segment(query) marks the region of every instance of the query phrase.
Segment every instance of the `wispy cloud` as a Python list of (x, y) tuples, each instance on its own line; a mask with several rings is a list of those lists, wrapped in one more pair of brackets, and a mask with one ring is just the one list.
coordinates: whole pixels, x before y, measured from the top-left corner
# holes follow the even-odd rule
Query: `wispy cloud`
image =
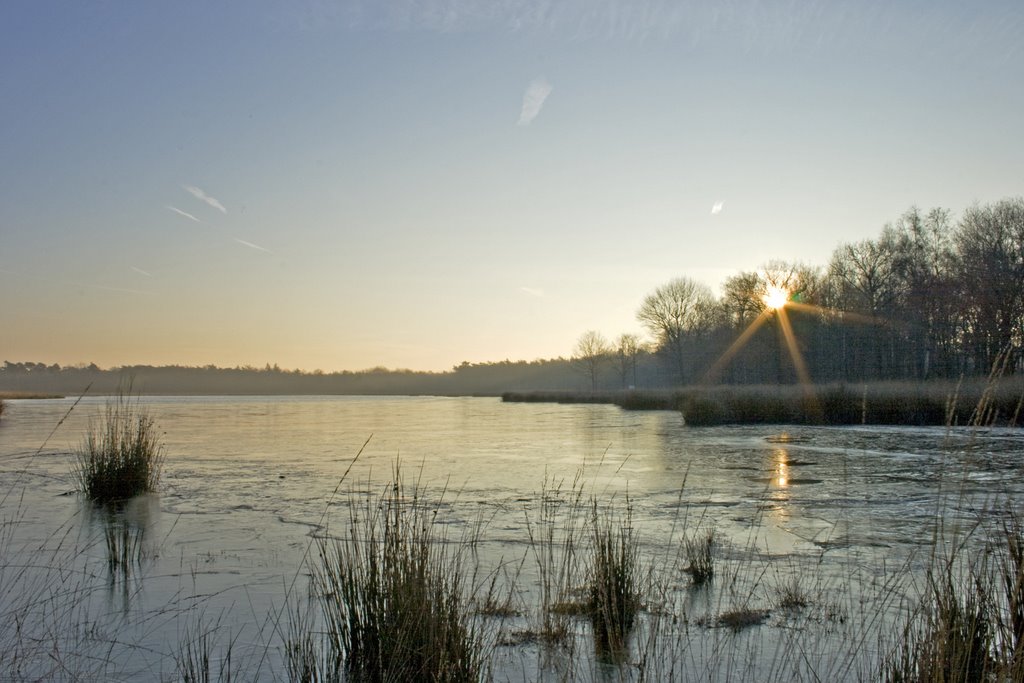
[(531, 296), (540, 298), (544, 298), (546, 295), (543, 289), (534, 288), (523, 286), (518, 289), (522, 292)]
[(93, 284), (85, 284), (84, 286), (99, 290), (105, 291), (134, 294), (141, 294), (146, 295), (153, 293), (149, 291), (127, 288), (116, 287)]
[(273, 254), (271, 250), (261, 246), (248, 241), (237, 238), (233, 238), (236, 242), (249, 248), (260, 251)]
[(134, 266), (130, 266), (131, 270), (137, 273), (148, 277), (152, 277), (152, 274), (144, 270)]
[(227, 211), (220, 201), (206, 193), (205, 191), (198, 187), (190, 185), (183, 185), (182, 188), (201, 201), (218, 210), (225, 215)]
[(524, 93), (521, 110), (517, 125), (522, 126), (528, 125), (536, 118), (553, 88), (551, 84), (544, 78), (540, 77), (529, 84)]
[(722, 210), (724, 205), (722, 201), (717, 201), (713, 206), (711, 210), (711, 214), (714, 215), (719, 214)]
[(201, 222), (198, 218), (193, 215), (189, 213), (179, 209), (173, 206), (167, 205), (165, 208), (168, 210), (180, 215), (186, 218), (196, 222)]

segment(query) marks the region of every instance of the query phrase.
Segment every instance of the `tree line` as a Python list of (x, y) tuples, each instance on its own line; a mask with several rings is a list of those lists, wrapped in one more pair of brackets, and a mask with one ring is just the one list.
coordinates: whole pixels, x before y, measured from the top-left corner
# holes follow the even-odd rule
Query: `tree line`
[[(580, 335), (571, 358), (460, 364), (443, 373), (377, 368), (356, 372), (286, 371), (275, 365), (236, 368), (141, 365), (102, 369), (93, 364), (68, 367), (31, 362), (5, 362), (0, 368), (0, 390), (76, 394), (89, 387), (92, 393), (113, 393), (125, 376), (134, 378), (136, 389), (152, 394), (386, 394), (491, 395), (521, 391), (566, 391), (672, 387), (696, 384), (768, 384), (797, 382), (802, 372), (815, 382), (952, 379), (988, 374), (994, 367), (1007, 374), (1020, 373), (1024, 359), (1024, 198), (1012, 198), (970, 208), (955, 222), (949, 210), (912, 208), (882, 229), (877, 238), (839, 245), (825, 267), (776, 260), (727, 278), (717, 298), (707, 285), (682, 276), (655, 288), (640, 304), (636, 319), (649, 336), (624, 333), (611, 342), (594, 330)], [(770, 292), (785, 292), (786, 305), (774, 311), (765, 299)]]
[[(970, 208), (955, 222), (949, 210), (912, 208), (884, 227), (877, 238), (839, 245), (825, 267), (775, 260), (758, 270), (737, 273), (725, 281), (717, 298), (708, 286), (685, 276), (674, 279), (653, 290), (641, 303), (636, 318), (650, 336), (647, 343), (628, 333), (609, 343), (599, 332), (587, 331), (578, 339), (573, 357), (589, 389), (636, 386), (637, 369), (657, 362), (658, 372), (639, 370), (655, 387), (707, 383), (792, 383), (805, 374), (815, 382), (944, 379), (988, 374), (996, 367), (1007, 375), (1020, 371), (1024, 357), (1024, 198), (1012, 198)], [(785, 303), (776, 311), (768, 300), (770, 294), (781, 292)]]

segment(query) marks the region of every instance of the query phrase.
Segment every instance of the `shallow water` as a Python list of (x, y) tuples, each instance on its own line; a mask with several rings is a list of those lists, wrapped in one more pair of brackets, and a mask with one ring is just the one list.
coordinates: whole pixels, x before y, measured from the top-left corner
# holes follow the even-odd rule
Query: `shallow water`
[[(877, 665), (876, 636), (890, 627), (928, 562), (937, 519), (943, 519), (945, 537), (995, 519), (1004, 506), (1022, 498), (1024, 443), (1019, 432), (873, 427), (818, 428), (769, 426), (686, 428), (677, 412), (630, 412), (604, 405), (505, 404), (488, 398), (326, 397), (148, 397), (141, 399), (162, 431), (167, 460), (159, 493), (136, 500), (118, 517), (129, 529), (140, 530), (141, 560), (128, 578), (109, 571), (104, 534), (110, 522), (79, 499), (71, 475), (73, 450), (104, 405), (104, 399), (11, 401), (0, 425), (0, 509), (5, 536), (0, 605), (9, 617), (24, 591), (17, 584), (70, 586), (47, 614), (67, 633), (60, 656), (36, 660), (28, 647), (21, 660), (23, 676), (76, 677), (82, 673), (120, 680), (172, 678), (179, 641), (197, 623), (234, 642), (249, 678), (284, 680), (279, 623), (295, 595), (305, 595), (310, 538), (345, 526), (347, 502), (380, 493), (399, 462), (408, 486), (413, 481), (429, 500), (440, 500), (438, 518), (450, 540), (476, 534), (475, 557), (487, 568), (503, 562), (523, 567), (514, 593), (529, 604), (538, 579), (526, 525), (539, 522), (541, 492), (568, 500), (572, 491), (630, 512), (646, 558), (658, 564), (680, 632), (667, 637), (676, 645), (662, 677), (714, 680), (852, 678)], [(546, 659), (535, 644), (497, 647), (494, 677), (517, 680), (564, 676), (615, 680), (639, 677), (637, 662), (609, 668), (581, 651)], [(711, 589), (692, 590), (678, 555), (684, 535), (714, 528), (719, 571)], [(712, 626), (715, 615), (740, 603), (772, 609), (768, 623), (736, 634)], [(773, 606), (772, 588), (794, 576), (804, 578), (813, 606), (796, 615)], [(865, 641), (857, 656), (845, 652), (856, 619), (872, 621), (855, 632)], [(509, 627), (527, 628), (529, 614)]]

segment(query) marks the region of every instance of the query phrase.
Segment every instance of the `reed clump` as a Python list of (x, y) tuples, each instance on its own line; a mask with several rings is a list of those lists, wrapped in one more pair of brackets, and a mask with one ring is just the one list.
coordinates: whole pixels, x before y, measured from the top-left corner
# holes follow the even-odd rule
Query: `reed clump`
[(599, 655), (614, 655), (623, 651), (640, 608), (639, 571), (639, 546), (633, 530), (628, 505), (624, 520), (617, 520), (609, 514), (601, 515), (595, 499), (592, 514), (593, 546), (589, 580), (589, 614), (593, 630), (595, 647)]
[(117, 397), (108, 401), (102, 419), (91, 424), (82, 445), (78, 450), (73, 475), (80, 488), (89, 499), (97, 503), (109, 503), (126, 500), (141, 493), (155, 490), (159, 481), (164, 459), (164, 450), (151, 415), (126, 393), (120, 393)]
[(287, 645), (290, 671), (300, 673), (301, 680), (399, 681), (424, 680), (455, 683), (481, 680), (485, 673), (484, 639), (473, 618), (472, 603), (463, 584), (468, 574), (461, 561), (461, 555), (435, 534), (432, 512), (415, 491), (408, 499), (399, 475), (376, 505), (368, 505), (363, 516), (352, 515), (348, 536), (342, 539), (318, 541), (319, 559), (312, 569), (312, 589), (325, 635), (318, 641), (300, 633)]
[(713, 580), (715, 569), (713, 551), (715, 540), (715, 534), (712, 529), (702, 535), (698, 535), (684, 540), (684, 553), (688, 564), (684, 569), (685, 573), (689, 574), (694, 586), (701, 586)]
[(1024, 681), (1024, 531), (1016, 514), (1012, 512), (988, 551), (965, 561), (963, 551), (953, 551), (948, 558), (937, 562), (928, 576), (926, 596), (922, 606), (906, 622), (900, 640), (883, 665), (882, 678), (886, 683), (942, 683), (950, 681)]

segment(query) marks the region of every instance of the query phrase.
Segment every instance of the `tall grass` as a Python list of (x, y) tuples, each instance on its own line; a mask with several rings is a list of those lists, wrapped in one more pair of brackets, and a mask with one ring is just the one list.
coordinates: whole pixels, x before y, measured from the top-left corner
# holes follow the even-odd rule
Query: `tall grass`
[(178, 649), (173, 653), (178, 677), (183, 683), (228, 683), (239, 678), (235, 673), (233, 665), (233, 652), (235, 645), (235, 637), (229, 635), (226, 644), (221, 646), (217, 637), (217, 632), (220, 628), (219, 620), (208, 624), (201, 616), (193, 623), (185, 627), (178, 644)]
[(323, 539), (318, 543), (319, 558), (312, 568), (311, 586), (324, 628), (318, 643), (300, 628), (287, 645), (290, 671), (304, 681), (343, 680), (376, 682), (418, 680), (458, 683), (480, 680), (486, 673), (485, 642), (472, 613), (462, 556), (434, 532), (433, 511), (423, 503), (415, 489), (409, 499), (398, 472), (394, 482), (374, 505), (368, 505), (364, 517), (353, 513), (346, 538), (334, 540)]
[(886, 683), (944, 683), (952, 681), (1024, 681), (1024, 531), (1016, 513), (1010, 510), (1005, 521), (981, 554), (968, 553), (964, 545), (954, 547), (948, 554), (935, 562), (928, 573), (925, 595), (920, 607), (908, 616), (897, 644), (883, 664), (882, 677)]
[(709, 530), (701, 534), (697, 534), (684, 540), (684, 553), (688, 564), (683, 570), (690, 575), (693, 586), (700, 586), (709, 582), (714, 576), (714, 559), (713, 552), (715, 540), (714, 530)]
[(640, 607), (639, 564), (639, 546), (631, 522), (631, 515), (628, 505), (624, 519), (618, 520), (609, 512), (599, 513), (596, 498), (592, 504), (591, 524), (593, 536), (592, 557), (589, 574), (590, 619), (592, 624), (595, 649), (599, 656), (617, 658), (626, 650), (627, 639), (632, 631)]
[(526, 525), (529, 553), (533, 556), (537, 569), (539, 593), (534, 625), (531, 632), (521, 634), (527, 639), (536, 639), (546, 646), (558, 646), (568, 644), (570, 633), (570, 621), (573, 615), (586, 613), (586, 605), (577, 604), (577, 590), (580, 568), (580, 557), (578, 549), (583, 534), (582, 523), (585, 512), (582, 486), (577, 476), (568, 492), (563, 492), (561, 483), (545, 479), (539, 495), (540, 501), (539, 518), (533, 521), (527, 513)]
[(82, 446), (77, 451), (73, 476), (80, 488), (88, 498), (97, 503), (108, 503), (126, 500), (138, 494), (156, 489), (164, 460), (164, 451), (153, 418), (126, 391), (107, 402), (102, 420), (91, 422)]

